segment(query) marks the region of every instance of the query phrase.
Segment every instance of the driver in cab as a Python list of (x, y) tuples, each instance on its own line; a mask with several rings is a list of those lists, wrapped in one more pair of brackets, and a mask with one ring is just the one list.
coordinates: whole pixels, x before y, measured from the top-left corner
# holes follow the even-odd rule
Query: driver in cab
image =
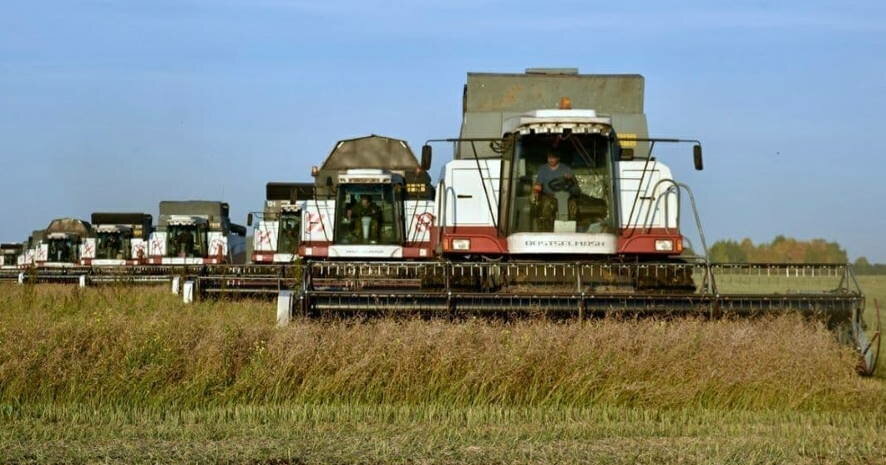
[(560, 192), (571, 194), (578, 194), (578, 188), (571, 167), (561, 161), (558, 153), (552, 151), (547, 153), (547, 163), (540, 167), (533, 188), (532, 202), (533, 208), (533, 229), (538, 232), (552, 232), (560, 209), (556, 195)]
[(360, 198), (359, 203), (348, 209), (346, 213), (346, 222), (351, 223), (353, 228), (353, 232), (358, 242), (374, 244), (379, 241), (380, 231), (381, 210), (371, 199), (369, 195), (364, 194)]
[(574, 177), (571, 168), (564, 163), (561, 163), (559, 154), (550, 151), (547, 155), (547, 164), (541, 166), (538, 172), (534, 190), (536, 193), (554, 194), (555, 190), (551, 187), (551, 182), (560, 179), (567, 181), (571, 181)]

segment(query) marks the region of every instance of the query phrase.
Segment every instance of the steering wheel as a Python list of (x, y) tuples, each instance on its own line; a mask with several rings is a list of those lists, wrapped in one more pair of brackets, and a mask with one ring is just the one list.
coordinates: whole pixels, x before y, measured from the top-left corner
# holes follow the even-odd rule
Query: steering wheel
[(566, 191), (570, 189), (574, 184), (576, 180), (563, 177), (559, 177), (548, 181), (548, 187), (551, 191), (556, 192)]

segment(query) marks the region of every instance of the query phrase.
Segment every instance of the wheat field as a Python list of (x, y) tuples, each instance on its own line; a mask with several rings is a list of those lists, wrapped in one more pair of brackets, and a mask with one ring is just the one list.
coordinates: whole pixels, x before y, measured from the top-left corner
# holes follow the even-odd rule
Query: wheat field
[[(583, 463), (593, 458), (602, 463), (786, 463), (876, 463), (885, 461), (886, 382), (855, 375), (855, 355), (819, 324), (790, 316), (734, 321), (673, 320), (519, 321), (507, 323), (483, 320), (296, 320), (286, 328), (274, 328), (274, 304), (261, 301), (206, 301), (186, 306), (164, 288), (0, 286), (0, 463)], [(861, 282), (867, 289), (882, 283)]]

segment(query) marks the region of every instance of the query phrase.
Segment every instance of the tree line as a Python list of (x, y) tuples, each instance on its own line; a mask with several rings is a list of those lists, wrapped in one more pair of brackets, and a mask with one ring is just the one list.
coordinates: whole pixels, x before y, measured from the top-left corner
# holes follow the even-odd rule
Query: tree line
[[(820, 239), (800, 240), (779, 235), (772, 242), (755, 244), (749, 237), (739, 241), (733, 240), (721, 240), (714, 243), (710, 249), (710, 258), (712, 262), (723, 263), (849, 263), (849, 259), (845, 250), (836, 242)], [(853, 263), (856, 274), (886, 274), (886, 264), (872, 263), (865, 257), (860, 257)]]

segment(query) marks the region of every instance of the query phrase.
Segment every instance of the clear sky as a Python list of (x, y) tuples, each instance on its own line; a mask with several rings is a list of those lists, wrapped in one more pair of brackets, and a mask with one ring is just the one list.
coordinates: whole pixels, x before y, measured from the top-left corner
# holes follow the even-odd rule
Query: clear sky
[[(761, 242), (778, 234), (840, 241), (850, 253), (886, 263), (886, 130), (886, 2), (765, 1), (749, 2), (651, 2), (434, 0), (407, 7), (405, 2), (314, 0), (110, 0), (41, 2), (12, 0), (0, 5), (0, 241), (19, 241), (57, 216), (88, 217), (92, 211), (155, 211), (162, 199), (222, 199), (230, 201), (236, 221), (244, 222), (247, 211), (261, 209), (265, 182), (309, 180), (310, 166), (320, 163), (337, 140), (374, 133), (407, 139), (416, 151), (425, 139), (458, 135), (462, 87), (467, 71), (520, 72), (529, 67), (578, 67), (582, 73), (640, 73), (646, 77), (646, 108), (652, 136), (701, 138), (705, 146), (706, 171), (693, 172), (688, 148), (659, 153), (679, 178), (693, 186), (709, 240), (748, 237)], [(435, 152), (435, 175), (448, 154)]]

